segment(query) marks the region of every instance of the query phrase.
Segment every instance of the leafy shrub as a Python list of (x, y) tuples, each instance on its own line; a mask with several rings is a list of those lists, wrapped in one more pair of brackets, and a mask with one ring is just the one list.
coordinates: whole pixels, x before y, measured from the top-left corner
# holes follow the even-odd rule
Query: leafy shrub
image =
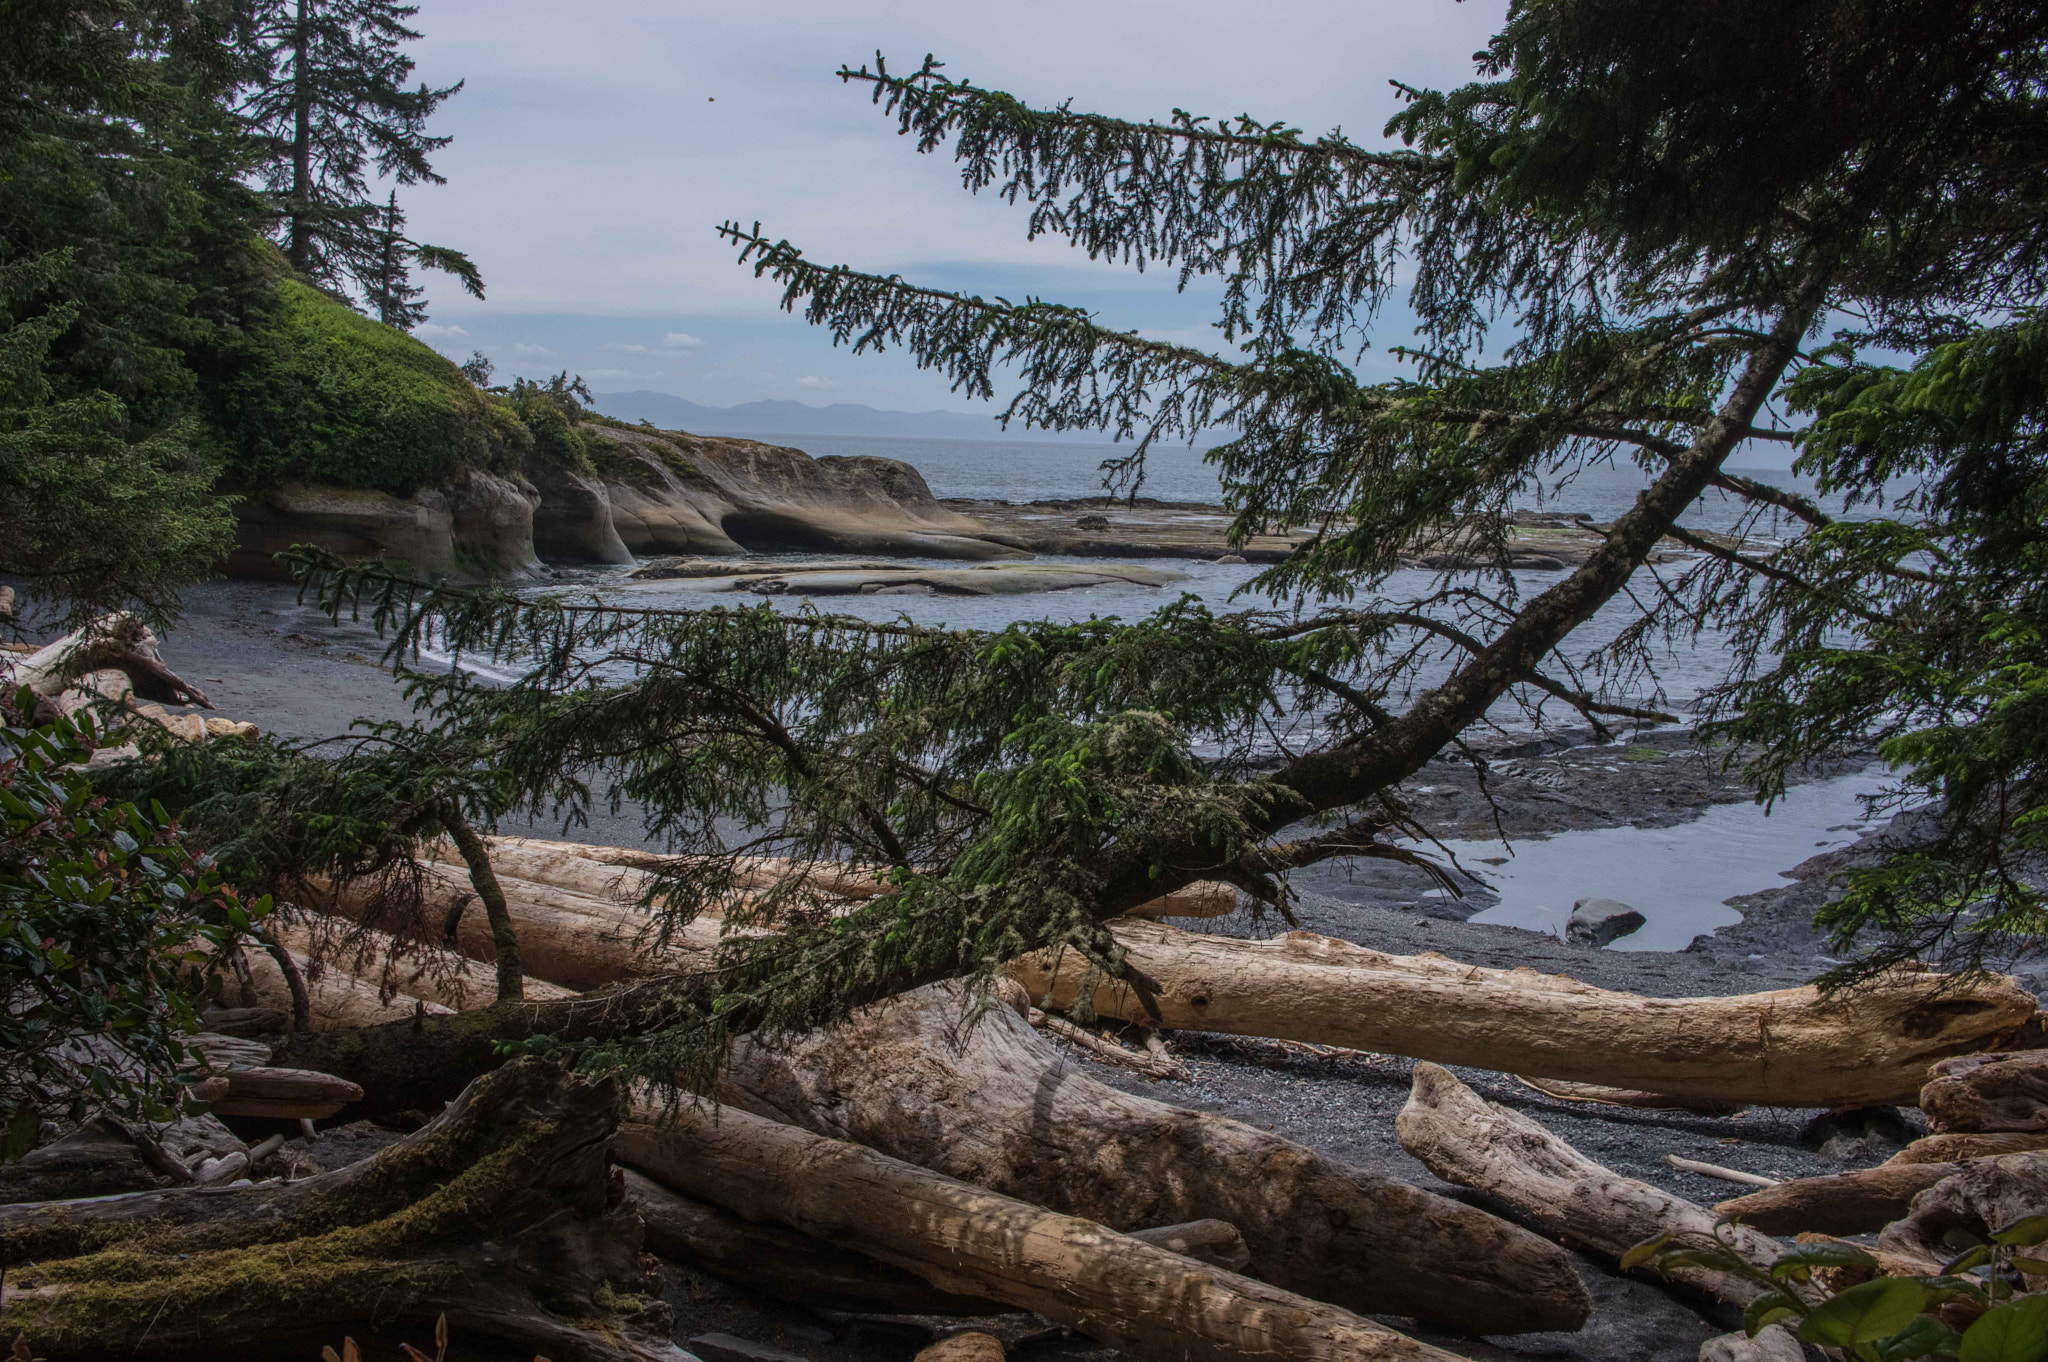
[[(197, 1010), (215, 984), (197, 968), (208, 950), (221, 951), (269, 910), (268, 898), (245, 905), (204, 858), (193, 855), (159, 807), (148, 812), (100, 797), (76, 766), (90, 756), (94, 734), (81, 724), (64, 719), (40, 728), (0, 727), (0, 997), (0, 1159), (16, 1159), (33, 1146), (43, 1115), (65, 1110), (78, 1119), (90, 1108), (159, 1120), (172, 1115), (178, 1090), (175, 1069), (185, 1056), (179, 1037), (198, 1030)], [(26, 693), (16, 709), (28, 713)]]

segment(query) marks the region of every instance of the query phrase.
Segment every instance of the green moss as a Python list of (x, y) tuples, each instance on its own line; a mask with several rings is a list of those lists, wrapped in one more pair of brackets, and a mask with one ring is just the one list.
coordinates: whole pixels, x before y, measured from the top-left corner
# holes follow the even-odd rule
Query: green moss
[(283, 279), (229, 347), (215, 355), (204, 385), (204, 408), (216, 458), (230, 483), (252, 487), (299, 479), (404, 494), (445, 480), (463, 467), (514, 468), (531, 441), (510, 405), (479, 392), (451, 362), (410, 336), (355, 312), (337, 300), (295, 280)]

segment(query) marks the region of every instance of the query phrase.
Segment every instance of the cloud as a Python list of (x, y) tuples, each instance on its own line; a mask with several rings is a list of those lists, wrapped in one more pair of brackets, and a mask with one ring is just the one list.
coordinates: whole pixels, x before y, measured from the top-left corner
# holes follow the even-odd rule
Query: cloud
[(671, 332), (664, 337), (663, 348), (671, 351), (684, 350), (696, 350), (705, 348), (706, 342), (694, 335), (682, 332)]
[(511, 347), (515, 356), (521, 359), (538, 359), (552, 356), (555, 352), (544, 346), (525, 343), (516, 343)]
[(447, 326), (431, 323), (424, 323), (413, 329), (414, 336), (429, 343), (448, 340), (466, 340), (470, 338), (470, 333), (460, 326)]
[(814, 375), (804, 375), (795, 380), (797, 386), (801, 388), (819, 390), (835, 388), (839, 385), (835, 381)]
[(660, 377), (662, 371), (643, 372), (612, 368), (597, 368), (582, 371), (582, 376), (587, 379), (607, 381), (611, 380), (653, 378)]
[(614, 342), (610, 342), (601, 347), (604, 351), (631, 354), (643, 354), (647, 352), (646, 345)]

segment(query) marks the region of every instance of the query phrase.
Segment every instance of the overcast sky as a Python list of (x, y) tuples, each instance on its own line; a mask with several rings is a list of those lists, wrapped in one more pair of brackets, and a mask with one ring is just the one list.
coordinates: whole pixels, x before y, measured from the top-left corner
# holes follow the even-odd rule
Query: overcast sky
[(1001, 6), (965, 0), (789, 0), (773, 7), (649, 0), (419, 0), (418, 75), (436, 84), (467, 80), (432, 125), (455, 140), (435, 161), (449, 183), (404, 192), (414, 237), (469, 251), (488, 281), (488, 302), (470, 300), (442, 276), (426, 274), (434, 314), (420, 336), (457, 359), (481, 348), (504, 375), (580, 371), (598, 391), (653, 389), (720, 406), (770, 397), (916, 410), (974, 406), (898, 355), (853, 357), (777, 306), (777, 290), (740, 267), (713, 229), (732, 217), (794, 242), (811, 258), (988, 295), (1035, 295), (1089, 307), (1115, 325), (1207, 345), (1213, 298), (1175, 295), (1170, 276), (1096, 263), (1056, 242), (1024, 240), (1025, 211), (964, 192), (949, 155), (921, 156), (836, 68), (885, 53), (893, 69), (913, 70), (927, 51), (946, 61), (949, 73), (1045, 105), (1071, 97), (1079, 108), (1142, 120), (1176, 109), (1286, 120), (1314, 134), (1336, 127), (1371, 142), (1397, 106), (1387, 80), (1441, 86), (1469, 79), (1471, 57), (1504, 16), (1505, 0), (1291, 0), (1051, 0)]

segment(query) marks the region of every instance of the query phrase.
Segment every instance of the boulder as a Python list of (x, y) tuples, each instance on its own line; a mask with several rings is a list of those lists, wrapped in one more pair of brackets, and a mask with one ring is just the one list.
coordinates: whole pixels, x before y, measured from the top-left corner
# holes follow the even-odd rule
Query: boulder
[(1566, 927), (1566, 939), (1577, 944), (1603, 947), (1640, 929), (1646, 922), (1645, 916), (1627, 904), (1604, 898), (1582, 898), (1575, 903)]

